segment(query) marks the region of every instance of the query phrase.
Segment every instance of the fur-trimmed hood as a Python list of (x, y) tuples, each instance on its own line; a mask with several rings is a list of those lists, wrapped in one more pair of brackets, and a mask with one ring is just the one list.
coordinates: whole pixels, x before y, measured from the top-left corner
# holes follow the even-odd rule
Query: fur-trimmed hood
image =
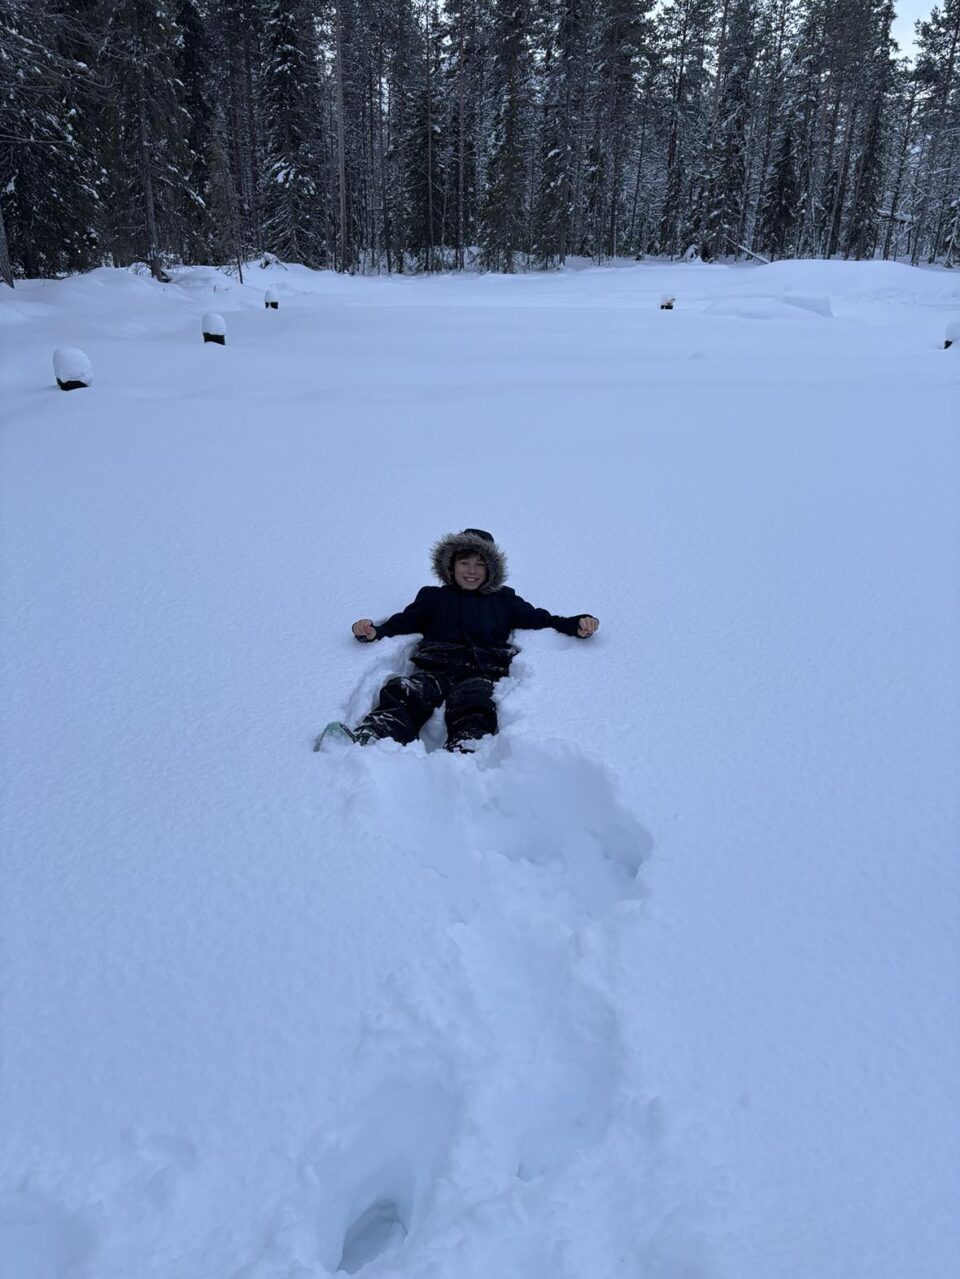
[(470, 528), (458, 533), (452, 533), (439, 540), (432, 549), (432, 566), (437, 577), (444, 585), (455, 586), (454, 571), (454, 562), (457, 555), (463, 552), (478, 553), (487, 565), (488, 575), (486, 582), (478, 589), (478, 593), (488, 594), (499, 590), (505, 582), (507, 574), (507, 562), (505, 554), (495, 542), (492, 535), (482, 530)]

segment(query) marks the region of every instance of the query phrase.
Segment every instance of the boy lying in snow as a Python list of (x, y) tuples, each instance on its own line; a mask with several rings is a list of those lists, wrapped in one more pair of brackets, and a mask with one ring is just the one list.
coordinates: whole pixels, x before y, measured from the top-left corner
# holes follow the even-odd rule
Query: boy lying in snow
[(600, 623), (591, 614), (560, 618), (525, 601), (504, 584), (507, 560), (490, 533), (472, 528), (442, 538), (432, 549), (433, 569), (443, 585), (422, 587), (411, 605), (375, 626), (370, 618), (353, 623), (353, 635), (363, 643), (387, 637), (418, 633), (423, 635), (412, 656), (415, 674), (390, 678), (380, 691), (378, 703), (351, 735), (363, 744), (388, 736), (404, 744), (414, 741), (435, 708), (446, 702), (447, 750), (471, 751), (480, 737), (497, 732), (497, 716), (493, 700), (494, 682), (505, 676), (517, 650), (509, 641), (513, 629), (551, 629), (586, 640), (595, 633)]

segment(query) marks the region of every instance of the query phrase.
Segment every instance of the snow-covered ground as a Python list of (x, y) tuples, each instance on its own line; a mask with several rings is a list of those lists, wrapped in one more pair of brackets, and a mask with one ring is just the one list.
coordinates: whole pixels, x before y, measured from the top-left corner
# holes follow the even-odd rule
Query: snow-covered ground
[[(116, 270), (0, 291), (4, 750), (0, 1108), (0, 1277), (12, 1279), (318, 1279), (338, 1270), (384, 1279), (950, 1279), (960, 1257), (960, 688), (960, 347), (942, 350), (945, 325), (960, 315), (960, 280), (894, 264), (787, 263), (766, 267), (632, 265), (517, 278), (344, 279), (294, 268), (252, 269), (244, 288), (216, 271), (184, 271), (167, 287)], [(360, 717), (386, 674), (403, 668), (410, 640), (356, 645), (349, 623), (394, 612), (427, 581), (430, 542), (468, 524), (492, 530), (510, 555), (512, 585), (535, 604), (602, 619), (590, 643), (530, 632), (499, 696), (503, 733), (472, 758), (447, 755), (436, 723), (422, 744), (312, 753), (313, 734), (329, 719)], [(94, 385), (64, 394), (53, 381), (53, 350), (65, 346), (90, 357)], [(227, 345), (202, 344), (201, 318), (224, 317)]]

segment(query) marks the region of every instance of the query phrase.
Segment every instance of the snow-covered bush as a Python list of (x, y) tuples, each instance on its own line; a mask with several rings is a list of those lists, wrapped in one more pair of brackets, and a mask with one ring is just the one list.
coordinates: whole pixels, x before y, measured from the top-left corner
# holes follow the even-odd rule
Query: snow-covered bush
[(173, 279), (159, 263), (155, 272), (147, 262), (139, 261), (133, 263), (127, 268), (129, 272), (139, 278), (148, 279), (153, 278), (162, 283), (170, 283)]
[(695, 244), (689, 246), (683, 255), (683, 262), (699, 262), (701, 259), (699, 247)]
[(210, 312), (203, 315), (202, 328), (204, 343), (210, 342), (225, 345), (226, 326), (224, 318), (218, 313)]
[(56, 380), (61, 390), (69, 390), (92, 386), (93, 370), (91, 361), (83, 351), (77, 348), (62, 347), (54, 350), (53, 361)]

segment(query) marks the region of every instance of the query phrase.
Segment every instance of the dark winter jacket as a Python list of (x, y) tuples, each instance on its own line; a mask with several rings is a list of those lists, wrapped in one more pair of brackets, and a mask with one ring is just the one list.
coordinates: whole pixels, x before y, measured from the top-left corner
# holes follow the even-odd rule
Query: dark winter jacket
[[(424, 670), (470, 669), (495, 679), (505, 674), (516, 649), (508, 642), (514, 629), (551, 629), (576, 637), (582, 613), (568, 617), (554, 615), (527, 602), (503, 584), (506, 573), (506, 557), (489, 535), (473, 529), (441, 539), (433, 549), (433, 566), (443, 585), (422, 587), (412, 604), (375, 626), (377, 639), (417, 633), (424, 637), (412, 656), (414, 664)], [(455, 584), (453, 567), (456, 556), (465, 551), (477, 552), (484, 558), (489, 573), (486, 582), (475, 591), (464, 591)]]

